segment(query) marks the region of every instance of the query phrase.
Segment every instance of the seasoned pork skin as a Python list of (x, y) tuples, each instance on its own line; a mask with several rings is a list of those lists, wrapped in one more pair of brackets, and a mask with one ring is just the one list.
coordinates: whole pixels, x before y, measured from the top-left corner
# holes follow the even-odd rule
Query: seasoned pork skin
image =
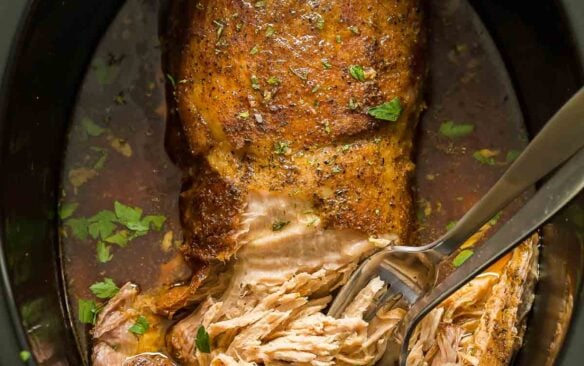
[[(413, 165), (410, 159), (413, 131), (423, 106), (421, 92), (425, 71), (423, 52), (425, 42), (421, 0), (359, 1), (303, 1), (275, 0), (250, 2), (233, 0), (199, 1), (177, 1), (174, 5), (168, 49), (167, 67), (175, 81), (174, 98), (177, 113), (191, 157), (196, 163), (188, 167), (182, 201), (182, 219), (186, 233), (185, 254), (201, 268), (215, 260), (228, 260), (238, 248), (242, 218), (252, 192), (270, 192), (304, 202), (322, 221), (324, 229), (352, 229), (371, 235), (392, 234), (404, 242), (409, 232), (411, 201), (408, 181)], [(402, 110), (397, 121), (378, 120), (367, 113), (368, 109), (398, 99)], [(362, 68), (362, 72), (351, 73), (355, 66)]]

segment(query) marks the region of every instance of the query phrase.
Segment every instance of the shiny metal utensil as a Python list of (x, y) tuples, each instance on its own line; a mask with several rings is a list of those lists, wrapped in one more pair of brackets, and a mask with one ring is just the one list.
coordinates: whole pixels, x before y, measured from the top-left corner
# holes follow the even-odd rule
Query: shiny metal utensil
[(581, 191), (584, 187), (584, 149), (582, 149), (557, 171), (517, 213), (509, 220), (489, 239), (475, 250), (474, 255), (470, 258), (429, 292), (417, 299), (400, 324), (397, 335), (403, 338), (400, 354), (400, 365), (405, 366), (409, 347), (409, 340), (417, 324), (437, 305), (520, 243), (524, 239), (547, 221)]
[[(328, 312), (330, 316), (339, 317), (359, 292), (372, 278), (379, 276), (388, 286), (388, 290), (366, 316), (368, 321), (380, 306), (388, 302), (395, 302), (402, 299), (411, 304), (423, 293), (427, 290), (427, 284), (433, 285), (437, 275), (437, 265), (447, 256), (453, 253), (459, 246), (514, 198), (565, 161), (584, 146), (584, 88), (582, 88), (554, 115), (497, 182), (457, 223), (454, 228), (432, 243), (421, 246), (391, 246), (373, 255), (361, 264), (335, 298)], [(417, 253), (417, 259), (407, 253)]]

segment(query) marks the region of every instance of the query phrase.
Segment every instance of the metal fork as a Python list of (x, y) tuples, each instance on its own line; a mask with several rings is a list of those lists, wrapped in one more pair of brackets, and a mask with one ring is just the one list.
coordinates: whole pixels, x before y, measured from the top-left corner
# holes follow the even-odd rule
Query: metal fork
[[(457, 250), (459, 246), (514, 198), (571, 157), (584, 146), (584, 88), (582, 88), (554, 115), (497, 182), (457, 223), (454, 228), (432, 243), (421, 246), (391, 246), (371, 256), (360, 265), (340, 291), (329, 308), (328, 315), (339, 318), (358, 293), (372, 279), (378, 276), (387, 284), (387, 290), (365, 316), (365, 320), (370, 320), (381, 306), (403, 301), (407, 304), (413, 304), (434, 285), (438, 275), (438, 265), (445, 258)], [(482, 246), (488, 246), (492, 239)], [(478, 257), (475, 251), (474, 259)]]
[(471, 257), (429, 292), (422, 296), (417, 298), (398, 327), (397, 333), (398, 339), (403, 339), (400, 354), (400, 365), (405, 366), (409, 349), (409, 340), (417, 325), (432, 309), (481, 272), (519, 244), (525, 238), (533, 232), (573, 199), (584, 187), (584, 149), (582, 149), (560, 168), (514, 216), (509, 220), (489, 239), (475, 251), (473, 256)]

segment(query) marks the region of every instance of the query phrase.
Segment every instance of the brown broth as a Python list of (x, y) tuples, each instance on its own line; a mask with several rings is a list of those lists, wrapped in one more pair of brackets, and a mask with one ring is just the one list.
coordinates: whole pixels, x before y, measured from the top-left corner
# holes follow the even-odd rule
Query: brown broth
[[(165, 215), (167, 220), (161, 232), (152, 231), (146, 235), (133, 240), (124, 248), (111, 244), (112, 261), (100, 264), (96, 259), (96, 240), (77, 240), (65, 226), (62, 231), (62, 246), (69, 304), (76, 320), (78, 298), (91, 299), (90, 284), (109, 276), (120, 286), (128, 280), (139, 284), (143, 290), (189, 278), (177, 250), (181, 231), (178, 216), (178, 202), (181, 174), (168, 157), (164, 147), (166, 108), (164, 95), (166, 78), (162, 71), (158, 31), (159, 4), (153, 0), (129, 0), (122, 8), (101, 40), (79, 93), (68, 141), (62, 184), (62, 202), (79, 204), (72, 217), (89, 217), (102, 210), (113, 210), (114, 200), (142, 208), (145, 214)], [(458, 218), (479, 199), (507, 167), (506, 153), (521, 150), (527, 141), (517, 102), (500, 57), (483, 27), (467, 4), (461, 1), (432, 2), (429, 58), (431, 71), (427, 91), (428, 108), (418, 128), (416, 161), (417, 165), (414, 188), (417, 202), (418, 222), (415, 243), (429, 242), (444, 233), (448, 223)], [(440, 124), (450, 120), (459, 123), (473, 123), (474, 131), (466, 137), (450, 139), (440, 134)], [(479, 149), (498, 150), (494, 165), (481, 164), (471, 155)], [(87, 327), (77, 321), (75, 326), (81, 348), (88, 350)], [(80, 176), (91, 177), (76, 188), (70, 178), (71, 171)], [(174, 233), (170, 248), (162, 249), (163, 235), (169, 232)], [(131, 148), (131, 155), (124, 149), (115, 150), (111, 143), (117, 139)], [(94, 168), (103, 150), (108, 153), (102, 168)], [(105, 130), (86, 128), (88, 118)]]

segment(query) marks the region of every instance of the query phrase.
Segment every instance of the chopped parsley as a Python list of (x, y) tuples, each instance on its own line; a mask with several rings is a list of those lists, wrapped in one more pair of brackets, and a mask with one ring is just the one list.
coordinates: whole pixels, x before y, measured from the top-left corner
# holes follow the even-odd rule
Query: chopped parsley
[(363, 67), (358, 65), (351, 65), (349, 68), (349, 74), (355, 79), (359, 81), (364, 82), (365, 80), (365, 75)]
[(266, 4), (266, 2), (264, 1), (257, 1), (258, 2), (255, 2), (254, 6), (256, 6), (254, 7), (258, 9), (260, 8), (264, 8)]
[(506, 155), (506, 162), (509, 163), (513, 162), (514, 161), (518, 158), (521, 153), (521, 151), (517, 150), (510, 150)]
[(97, 124), (92, 120), (89, 118), (85, 117), (81, 119), (81, 124), (84, 129), (85, 133), (89, 136), (94, 137), (100, 136), (105, 130), (106, 129), (102, 127)]
[(86, 324), (95, 324), (95, 323), (99, 309), (95, 301), (91, 300), (79, 299), (78, 302), (78, 317), (80, 322)]
[(320, 15), (318, 15), (316, 22), (316, 28), (319, 30), (323, 30), (325, 26), (325, 22), (324, 18)]
[(166, 76), (170, 83), (174, 90), (175, 87), (176, 89), (176, 84), (175, 80), (173, 76), (167, 73)]
[(340, 166), (336, 165), (332, 167), (332, 170), (331, 168), (332, 173), (337, 174), (342, 172), (343, 170)]
[(338, 44), (342, 43), (342, 39), (340, 35), (336, 35), (335, 37), (336, 43), (340, 43)]
[(161, 231), (166, 221), (166, 217), (162, 215), (147, 215), (142, 219), (141, 224), (145, 225), (147, 231), (149, 227), (151, 229), (152, 229), (156, 231)]
[(491, 218), (488, 223), (493, 226), (498, 222), (501, 216), (501, 212), (499, 212)]
[(274, 150), (275, 154), (279, 155), (283, 155), (288, 153), (290, 149), (289, 147), (289, 143), (285, 141), (279, 141), (274, 144)]
[(213, 24), (217, 27), (217, 31), (216, 32), (217, 38), (219, 38), (222, 36), (225, 26), (226, 25), (222, 22), (218, 20), (213, 20)]
[(77, 202), (67, 202), (65, 203), (61, 203), (60, 207), (59, 208), (59, 218), (62, 220), (66, 219), (73, 215), (74, 211), (75, 212), (79, 205)]
[(250, 50), (250, 54), (253, 55), (257, 54), (259, 51), (259, 50), (258, 46), (255, 46)]
[(111, 298), (117, 294), (119, 290), (118, 286), (114, 282), (111, 278), (104, 278), (103, 282), (97, 282), (93, 284), (89, 287), (90, 291), (97, 297), (101, 299), (107, 299)]
[(275, 30), (273, 26), (272, 25), (268, 25), (266, 29), (265, 36), (269, 38), (273, 37), (275, 33)]
[[(161, 231), (166, 221), (166, 217), (162, 215), (150, 215), (142, 216), (143, 210), (137, 207), (132, 207), (124, 204), (118, 201), (114, 201), (114, 211), (108, 210), (103, 210), (88, 218), (69, 218), (64, 222), (73, 236), (82, 241), (86, 240), (90, 237), (97, 241), (96, 255), (97, 259), (100, 263), (105, 263), (112, 259), (109, 248), (107, 244), (115, 244), (121, 247), (125, 247), (130, 241), (136, 238), (147, 234), (150, 230)], [(65, 215), (69, 212), (63, 212)]]
[(65, 221), (65, 225), (69, 227), (73, 236), (82, 241), (88, 239), (88, 227), (89, 223), (86, 218), (72, 218)]
[(122, 92), (121, 90), (113, 99), (114, 103), (118, 105), (125, 105), (126, 103), (126, 101), (123, 90)]
[(20, 358), (23, 362), (26, 362), (31, 359), (31, 354), (30, 352), (26, 350), (21, 350), (19, 354)]
[(259, 90), (260, 88), (259, 79), (254, 75), (252, 76), (251, 77), (251, 87), (255, 90)]
[(275, 231), (279, 231), (281, 230), (291, 222), (289, 221), (275, 220), (272, 225), (272, 230)]
[(280, 85), (281, 82), (280, 79), (275, 76), (272, 76), (268, 78), (267, 81), (268, 84), (273, 86)]
[(118, 62), (109, 62), (100, 57), (96, 58), (92, 66), (92, 70), (94, 71), (97, 81), (101, 85), (109, 85), (113, 83), (117, 78), (121, 70), (120, 64), (123, 57), (122, 55)]
[(439, 130), (440, 134), (446, 137), (451, 138), (458, 138), (466, 136), (473, 132), (474, 128), (474, 124), (463, 123), (457, 124), (452, 121), (447, 121), (442, 123)]
[(201, 325), (198, 329), (196, 334), (195, 343), (196, 347), (200, 352), (205, 353), (210, 353), (211, 351), (210, 341), (210, 337), (208, 333), (205, 329), (203, 325)]
[(116, 223), (115, 225), (116, 217), (112, 211), (104, 210), (99, 212), (95, 215), (88, 219), (89, 223), (88, 230), (89, 235), (94, 239), (102, 238), (102, 240), (110, 236), (116, 228)]
[(358, 35), (360, 34), (360, 32), (358, 28), (359, 27), (353, 26), (349, 26), (348, 28), (353, 34)]
[(113, 257), (113, 256), (110, 252), (110, 248), (104, 242), (100, 241), (97, 243), (96, 250), (96, 256), (99, 263), (106, 263), (110, 261)]
[(332, 64), (330, 63), (328, 59), (324, 58), (326, 59), (322, 59), (321, 62), (325, 70), (326, 68), (327, 70), (332, 68)]
[(328, 134), (330, 134), (332, 132), (329, 121), (327, 120), (326, 119), (323, 123), (324, 127), (324, 131)]
[(457, 222), (456, 220), (452, 221), (451, 221), (447, 223), (446, 227), (447, 231), (450, 231), (451, 230), (456, 226)]
[(389, 121), (397, 121), (401, 114), (403, 109), (399, 98), (396, 97), (389, 102), (386, 102), (378, 106), (370, 108), (368, 111), (368, 114), (377, 119)]
[(351, 97), (348, 102), (347, 107), (351, 110), (355, 110), (359, 107), (359, 103), (352, 97)]
[(452, 262), (453, 266), (457, 268), (459, 267), (469, 259), (474, 253), (471, 249), (465, 249), (458, 253)]
[(245, 110), (247, 111), (243, 111), (238, 114), (238, 117), (242, 119), (246, 119), (250, 117), (250, 115), (249, 111)]
[(104, 241), (110, 244), (115, 244), (121, 247), (126, 247), (130, 239), (129, 234), (127, 230), (120, 230), (115, 233), (107, 238), (103, 239)]
[(142, 335), (147, 332), (149, 328), (149, 324), (148, 321), (144, 316), (140, 315), (136, 321), (128, 330), (133, 333), (137, 335)]
[(491, 166), (496, 164), (495, 156), (499, 155), (499, 151), (487, 149), (480, 149), (482, 150), (475, 151), (472, 156), (476, 160), (482, 164), (487, 165), (491, 165)]
[(143, 212), (141, 208), (128, 206), (118, 201), (114, 201), (114, 206), (115, 216), (120, 223), (127, 226), (139, 222)]

